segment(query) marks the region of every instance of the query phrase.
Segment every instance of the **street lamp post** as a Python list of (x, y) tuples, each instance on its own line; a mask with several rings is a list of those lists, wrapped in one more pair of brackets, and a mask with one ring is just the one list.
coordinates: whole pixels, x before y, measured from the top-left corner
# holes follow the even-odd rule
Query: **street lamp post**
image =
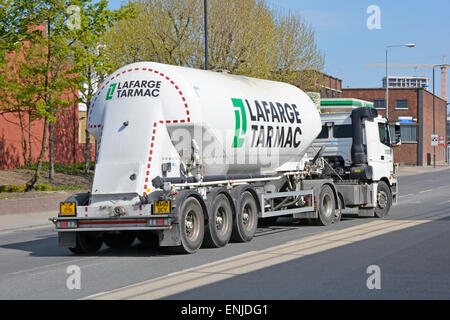
[(408, 44), (396, 45), (391, 45), (386, 47), (386, 90), (386, 103), (385, 101), (386, 107), (386, 117), (389, 123), (389, 101), (388, 103), (389, 96), (388, 87), (389, 89), (388, 72), (388, 49), (392, 47), (407, 47), (411, 48), (416, 46), (415, 45), (414, 43), (406, 43)]
[(208, 58), (208, 38), (207, 19), (207, 0), (204, 0), (204, 36), (205, 54), (205, 70), (207, 70), (209, 69)]
[[(433, 107), (433, 134), (436, 135), (435, 116), (435, 68), (437, 67), (444, 68), (442, 67), (447, 67), (450, 65), (446, 64), (442, 64), (440, 65), (433, 65), (432, 71), (433, 85), (433, 103), (432, 101)], [(433, 167), (436, 168), (436, 147), (434, 144), (433, 149)], [(445, 107), (445, 115), (447, 111)], [(446, 131), (445, 134), (446, 136)], [(439, 137), (438, 140), (439, 142)]]

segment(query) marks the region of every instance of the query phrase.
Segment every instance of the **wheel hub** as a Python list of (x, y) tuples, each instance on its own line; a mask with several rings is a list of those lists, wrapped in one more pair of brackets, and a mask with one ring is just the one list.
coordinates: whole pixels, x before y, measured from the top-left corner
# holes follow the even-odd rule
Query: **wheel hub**
[(382, 209), (384, 209), (386, 207), (387, 203), (387, 198), (388, 200), (387, 194), (383, 191), (379, 191), (377, 197), (378, 206)]

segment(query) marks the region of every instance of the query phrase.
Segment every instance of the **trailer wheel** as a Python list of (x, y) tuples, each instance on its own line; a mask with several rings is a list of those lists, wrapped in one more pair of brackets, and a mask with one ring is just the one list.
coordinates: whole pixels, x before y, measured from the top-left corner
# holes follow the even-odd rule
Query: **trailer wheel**
[(333, 191), (329, 185), (324, 184), (321, 189), (318, 200), (318, 218), (316, 221), (319, 225), (326, 226), (332, 224), (336, 217), (335, 198)]
[(217, 248), (225, 246), (229, 241), (231, 236), (232, 230), (233, 219), (232, 212), (232, 208), (228, 198), (225, 194), (222, 193), (216, 196), (212, 202), (211, 206), (212, 214), (210, 218), (207, 226), (205, 230), (205, 237), (203, 243), (204, 246), (210, 248)]
[(383, 181), (379, 181), (377, 191), (377, 204), (375, 208), (375, 215), (380, 218), (386, 217), (388, 213), (392, 204), (392, 195), (389, 186)]
[(103, 240), (108, 247), (114, 249), (120, 249), (129, 248), (133, 243), (135, 239), (135, 235), (134, 232), (130, 231), (122, 231), (118, 233), (105, 233), (103, 236)]
[(69, 248), (70, 251), (77, 254), (89, 254), (97, 252), (101, 247), (103, 243), (103, 240), (96, 233), (90, 232), (77, 232), (76, 237), (76, 247), (72, 248)]
[(181, 207), (180, 226), (181, 246), (176, 247), (172, 248), (174, 252), (181, 253), (195, 253), (200, 247), (202, 243), (204, 235), (204, 223), (205, 225), (203, 209), (201, 205), (197, 199), (193, 197), (188, 197), (183, 203)]
[(250, 192), (246, 191), (241, 196), (240, 206), (236, 215), (233, 222), (233, 229), (231, 239), (235, 242), (246, 242), (251, 241), (256, 231), (258, 222), (258, 210), (255, 198), (253, 196)]

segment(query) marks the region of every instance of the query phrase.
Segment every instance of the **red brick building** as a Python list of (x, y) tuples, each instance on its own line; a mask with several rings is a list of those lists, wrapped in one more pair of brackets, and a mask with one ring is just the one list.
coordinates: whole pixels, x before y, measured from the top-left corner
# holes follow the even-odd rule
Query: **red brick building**
[[(431, 134), (436, 133), (440, 137), (444, 137), (444, 145), (436, 147), (435, 151), (436, 155), (436, 164), (444, 164), (446, 157), (446, 101), (435, 95), (435, 103), (434, 118), (435, 132), (433, 130), (433, 94), (422, 88), (389, 88), (389, 121), (392, 123), (398, 122), (399, 117), (411, 117), (413, 120), (411, 124), (401, 124), (402, 145), (394, 148), (394, 161), (401, 164), (420, 165), (433, 165), (433, 157), (434, 151), (431, 145)], [(347, 89), (342, 89), (342, 97), (347, 98), (355, 98), (373, 102), (379, 114), (386, 116), (386, 108), (385, 104), (386, 90), (383, 88), (349, 88)]]
[[(85, 144), (83, 139), (79, 139), (79, 124), (78, 105), (74, 105), (64, 110), (57, 115), (57, 120), (54, 126), (54, 158), (56, 163), (69, 164), (84, 161)], [(17, 115), (10, 113), (0, 115), (0, 169), (9, 169), (24, 165), (21, 137), (21, 131)], [(32, 163), (37, 162), (41, 149), (44, 120), (37, 120), (32, 123), (31, 135), (32, 145)], [(47, 136), (47, 151), (43, 161), (48, 161), (48, 133)], [(91, 155), (94, 155), (94, 146), (92, 144)], [(28, 145), (28, 135), (26, 139)]]

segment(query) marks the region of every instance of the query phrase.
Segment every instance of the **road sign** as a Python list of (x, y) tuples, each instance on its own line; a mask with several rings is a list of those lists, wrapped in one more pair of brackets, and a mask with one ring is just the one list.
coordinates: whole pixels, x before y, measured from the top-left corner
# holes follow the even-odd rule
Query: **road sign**
[(398, 123), (401, 124), (412, 124), (413, 120), (413, 118), (412, 117), (404, 116), (400, 116), (402, 117), (398, 117)]
[(445, 146), (445, 137), (443, 136), (439, 136), (439, 139), (438, 146)]
[(434, 134), (432, 134), (431, 137), (431, 145), (434, 147), (438, 146), (438, 135)]

